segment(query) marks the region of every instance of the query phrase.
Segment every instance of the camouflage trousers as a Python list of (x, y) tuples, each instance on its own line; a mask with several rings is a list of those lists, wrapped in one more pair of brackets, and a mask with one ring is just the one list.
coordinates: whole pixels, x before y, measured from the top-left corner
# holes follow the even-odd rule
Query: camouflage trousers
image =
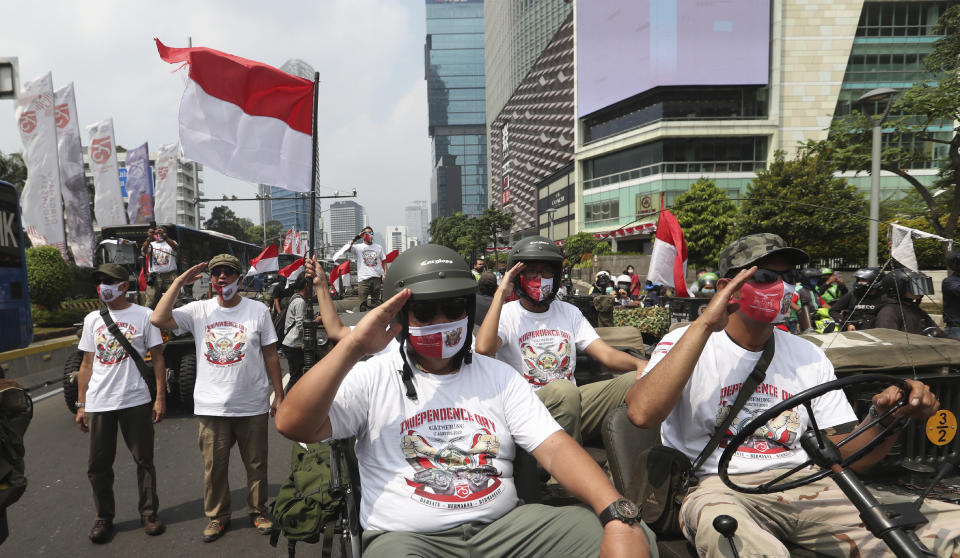
[(585, 440), (589, 441), (598, 437), (604, 419), (611, 411), (624, 404), (626, 393), (636, 380), (636, 373), (631, 370), (611, 380), (595, 382), (579, 386), (568, 380), (556, 380), (537, 390), (536, 393), (553, 417), (568, 434), (581, 444)]
[[(782, 540), (829, 556), (866, 558), (894, 555), (882, 540), (873, 536), (863, 525), (858, 512), (836, 484), (828, 478), (788, 491), (764, 495), (744, 494), (730, 490), (717, 475), (702, 478), (699, 487), (684, 500), (681, 510), (681, 524), (687, 539), (694, 544), (700, 557), (733, 557), (729, 543), (713, 527), (714, 517), (725, 514), (734, 517), (739, 525), (733, 538), (741, 557), (789, 557), (790, 553)], [(960, 557), (960, 506), (928, 499), (921, 510), (929, 522), (916, 531), (922, 543), (940, 557)], [(774, 478), (787, 470), (778, 469), (754, 474), (731, 475), (741, 486), (754, 486)], [(915, 500), (914, 497), (872, 490), (875, 497), (883, 504)]]

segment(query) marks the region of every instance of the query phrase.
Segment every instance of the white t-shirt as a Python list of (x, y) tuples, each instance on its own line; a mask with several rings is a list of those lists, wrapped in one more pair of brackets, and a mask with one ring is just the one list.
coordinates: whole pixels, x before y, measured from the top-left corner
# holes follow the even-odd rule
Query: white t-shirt
[(498, 326), (498, 337), (503, 341), (496, 357), (521, 373), (536, 389), (558, 379), (566, 379), (575, 383), (574, 375), (577, 351), (584, 351), (599, 336), (577, 307), (562, 301), (553, 301), (546, 312), (539, 313), (527, 311), (518, 300), (503, 305)]
[(357, 364), (342, 382), (329, 413), (334, 439), (357, 436), (356, 450), (363, 489), (360, 519), (364, 529), (415, 532), (435, 532), (473, 521), (492, 522), (513, 509), (518, 503), (513, 477), (513, 461), (517, 445), (530, 452), (560, 428), (526, 382), (506, 365), (481, 355), (474, 355), (472, 363), (449, 375), (432, 375), (414, 368), (413, 380), (418, 396), (417, 402), (408, 399), (400, 374), (402, 363), (398, 346), (391, 351)]
[(374, 277), (382, 277), (384, 274), (382, 263), (384, 259), (384, 253), (383, 248), (379, 245), (374, 243), (367, 245), (366, 243), (360, 242), (352, 246), (352, 250), (356, 257), (357, 269), (357, 280), (362, 281)]
[[(149, 389), (134, 361), (107, 328), (99, 311), (92, 311), (85, 317), (80, 341), (78, 347), (81, 351), (93, 353), (92, 373), (86, 393), (85, 408), (86, 412), (107, 412), (142, 405), (151, 401)], [(123, 310), (110, 312), (110, 316), (135, 350), (144, 356), (148, 349), (162, 344), (161, 333), (149, 322), (152, 311), (148, 308), (134, 304)]]
[[(681, 451), (693, 461), (706, 445), (718, 423), (733, 404), (743, 383), (753, 370), (762, 353), (749, 351), (734, 343), (724, 331), (711, 334), (678, 402), (661, 426), (661, 436), (663, 444)], [(821, 350), (802, 338), (774, 329), (775, 353), (766, 373), (765, 381), (760, 384), (731, 424), (725, 436), (726, 440), (766, 409), (807, 389), (836, 379), (832, 365)], [(739, 449), (730, 462), (728, 470), (731, 474), (750, 473), (776, 468), (789, 468), (806, 461), (808, 457), (797, 441), (799, 436), (806, 431), (809, 420), (805, 408), (797, 407), (781, 414), (756, 431)], [(840, 389), (813, 400), (812, 405), (819, 428), (823, 429), (858, 420)], [(656, 347), (644, 373), (649, 372), (669, 351), (690, 326), (669, 332)], [(719, 458), (726, 446), (726, 441), (722, 442), (699, 471), (698, 475), (717, 474)]]
[(174, 248), (164, 241), (152, 241), (149, 249), (150, 257), (150, 263), (149, 272), (162, 273), (176, 271), (176, 261)]
[(266, 305), (243, 297), (239, 304), (231, 308), (221, 307), (216, 297), (206, 300), (193, 302), (172, 311), (178, 327), (176, 333), (187, 331), (192, 333), (196, 342), (197, 374), (194, 392), (194, 411), (196, 415), (225, 416), (253, 416), (269, 412), (270, 383), (261, 347), (277, 343), (276, 333)]

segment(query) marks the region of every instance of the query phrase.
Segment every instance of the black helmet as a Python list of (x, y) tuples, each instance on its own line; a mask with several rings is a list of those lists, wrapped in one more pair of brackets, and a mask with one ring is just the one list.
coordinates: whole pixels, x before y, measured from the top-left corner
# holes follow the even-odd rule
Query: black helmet
[(553, 287), (550, 294), (543, 301), (534, 301), (520, 287), (520, 279), (519, 274), (514, 280), (514, 290), (518, 296), (535, 303), (549, 305), (554, 298), (557, 288), (557, 280), (562, 276), (562, 265), (564, 258), (562, 251), (554, 242), (547, 238), (540, 236), (532, 236), (520, 240), (509, 252), (507, 264), (510, 269), (518, 262), (545, 262), (550, 264), (553, 270)]
[(820, 268), (804, 268), (801, 272), (801, 284), (808, 287), (811, 286), (811, 280), (818, 280), (821, 274)]
[[(440, 245), (426, 244), (406, 250), (391, 263), (384, 280), (384, 299), (388, 299), (406, 288), (412, 291), (411, 300), (436, 300), (453, 297), (463, 296), (467, 297), (467, 339), (463, 347), (453, 358), (453, 364), (457, 369), (464, 363), (468, 364), (472, 363), (471, 344), (470, 339), (475, 321), (475, 305), (478, 286), (470, 268), (464, 259), (452, 249)], [(399, 314), (402, 331), (400, 337), (400, 352), (404, 365), (401, 375), (409, 398), (415, 400), (417, 396), (412, 380), (412, 371), (407, 360), (405, 345), (409, 335), (409, 322), (406, 307)]]
[(910, 272), (904, 269), (896, 269), (887, 274), (883, 279), (882, 284), (885, 294), (895, 299), (901, 299), (907, 295), (920, 296), (933, 294), (933, 285), (932, 278), (920, 272)]
[(947, 267), (951, 270), (956, 271), (960, 271), (960, 250), (952, 250), (947, 254), (946, 259)]
[(869, 284), (875, 283), (880, 275), (880, 268), (874, 267), (869, 267), (865, 268), (861, 268), (854, 272), (854, 276), (855, 280), (860, 280), (865, 281)]
[(881, 289), (883, 277), (880, 268), (873, 267), (859, 269), (853, 273), (856, 283), (853, 288), (854, 295), (858, 300), (863, 298), (871, 289)]

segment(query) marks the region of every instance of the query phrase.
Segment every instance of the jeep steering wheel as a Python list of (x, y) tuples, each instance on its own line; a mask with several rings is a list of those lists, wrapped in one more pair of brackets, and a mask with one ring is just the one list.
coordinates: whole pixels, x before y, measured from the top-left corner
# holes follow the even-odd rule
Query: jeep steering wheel
[[(834, 472), (831, 466), (836, 465), (846, 468), (874, 449), (886, 438), (906, 425), (906, 419), (898, 418), (885, 427), (881, 425), (882, 431), (859, 450), (844, 458), (838, 454), (834, 462), (826, 462), (813, 456), (777, 477), (757, 486), (741, 486), (731, 480), (728, 470), (731, 459), (743, 442), (758, 429), (783, 412), (801, 405), (806, 409), (810, 424), (806, 433), (800, 436), (811, 437), (810, 443), (816, 444), (818, 448), (825, 448), (824, 442), (829, 442), (818, 426), (811, 405), (813, 400), (831, 391), (852, 385), (875, 384), (881, 386), (879, 392), (891, 385), (899, 386), (904, 395), (889, 410), (856, 429), (835, 445), (839, 448), (861, 435), (908, 403), (910, 388), (903, 379), (877, 374), (865, 374), (835, 380), (806, 390), (769, 408), (744, 426), (730, 439), (719, 460), (718, 473), (722, 481), (730, 488), (742, 493), (765, 494), (783, 491), (799, 487), (821, 479)], [(817, 470), (799, 478), (787, 481), (791, 477), (812, 465)]]

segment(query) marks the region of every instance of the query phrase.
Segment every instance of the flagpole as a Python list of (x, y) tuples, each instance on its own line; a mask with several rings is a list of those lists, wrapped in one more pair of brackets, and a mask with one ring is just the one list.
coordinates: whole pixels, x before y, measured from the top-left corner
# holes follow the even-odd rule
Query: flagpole
[(310, 257), (314, 257), (315, 243), (316, 217), (316, 192), (318, 172), (318, 135), (317, 131), (318, 125), (317, 111), (319, 82), (319, 72), (315, 72), (313, 94), (312, 139), (312, 168), (310, 200), (309, 251), (308, 253)]
[[(318, 104), (319, 72), (315, 72), (313, 90), (311, 181), (310, 200), (309, 247), (305, 258), (314, 256), (316, 221), (316, 196), (318, 173)], [(306, 299), (306, 306), (302, 323), (303, 327), (302, 345), (303, 349), (303, 367), (300, 376), (310, 370), (317, 360), (317, 323), (314, 316), (314, 307), (315, 293), (310, 288), (310, 292)]]

